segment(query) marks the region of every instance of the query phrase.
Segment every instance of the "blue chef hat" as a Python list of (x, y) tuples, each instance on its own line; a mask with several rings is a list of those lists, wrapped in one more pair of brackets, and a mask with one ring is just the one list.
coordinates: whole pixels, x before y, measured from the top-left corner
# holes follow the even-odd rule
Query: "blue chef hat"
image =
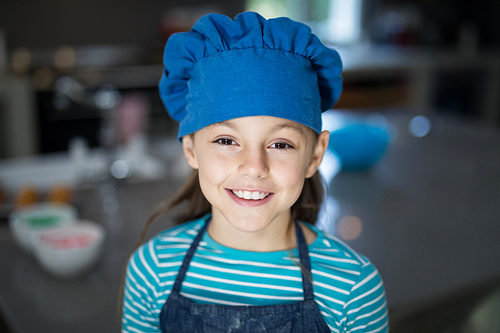
[(266, 19), (254, 12), (245, 12), (236, 16), (234, 21), (225, 15), (211, 14), (202, 17), (194, 25), (190, 32), (180, 33), (172, 35), (167, 42), (164, 54), (164, 70), (159, 86), (160, 95), (171, 117), (180, 122), (178, 135), (179, 139), (211, 124), (235, 118), (250, 116), (273, 116), (292, 120), (312, 128), (316, 133), (321, 133), (321, 113), (331, 108), (338, 99), (342, 90), (342, 62), (337, 52), (323, 45), (317, 36), (311, 33), (311, 29), (303, 24), (286, 18)]

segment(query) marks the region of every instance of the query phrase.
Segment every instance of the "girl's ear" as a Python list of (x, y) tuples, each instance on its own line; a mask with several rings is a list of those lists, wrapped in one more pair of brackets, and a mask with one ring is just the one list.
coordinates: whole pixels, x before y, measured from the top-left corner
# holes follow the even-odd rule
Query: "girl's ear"
[(318, 139), (317, 143), (313, 151), (312, 157), (306, 172), (306, 178), (311, 178), (318, 169), (320, 165), (328, 145), (330, 133), (327, 131), (323, 131), (320, 135)]
[(183, 151), (186, 159), (189, 165), (194, 169), (198, 169), (198, 161), (195, 150), (194, 149), (194, 135), (187, 135), (182, 138)]

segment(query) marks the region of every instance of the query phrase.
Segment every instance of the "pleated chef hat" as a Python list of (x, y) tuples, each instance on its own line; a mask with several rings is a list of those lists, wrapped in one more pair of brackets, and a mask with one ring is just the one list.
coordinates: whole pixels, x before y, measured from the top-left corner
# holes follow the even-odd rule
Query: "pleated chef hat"
[(321, 113), (331, 108), (338, 99), (342, 90), (342, 64), (339, 54), (334, 50), (323, 45), (317, 36), (313, 34), (308, 26), (284, 17), (267, 20), (255, 12), (245, 12), (236, 16), (234, 20), (221, 14), (210, 14), (202, 17), (194, 25), (190, 32), (173, 34), (168, 40), (164, 52), (164, 70), (159, 86), (160, 95), (171, 117), (180, 122), (178, 135), (179, 139), (211, 124), (235, 118), (250, 116), (272, 116), (292, 120), (312, 128), (316, 133), (321, 133)]

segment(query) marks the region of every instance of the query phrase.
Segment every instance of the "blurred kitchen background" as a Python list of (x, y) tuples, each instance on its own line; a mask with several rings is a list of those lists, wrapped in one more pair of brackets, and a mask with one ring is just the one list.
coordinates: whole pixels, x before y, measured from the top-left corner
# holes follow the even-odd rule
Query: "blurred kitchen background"
[[(159, 203), (170, 198), (190, 172), (176, 138), (176, 125), (168, 116), (158, 96), (157, 85), (162, 72), (162, 50), (171, 33), (188, 30), (199, 17), (213, 11), (233, 16), (245, 10), (257, 11), (267, 18), (285, 15), (308, 24), (324, 43), (338, 50), (344, 62), (345, 89), (335, 108), (325, 114), (324, 127), (332, 131), (331, 147), (321, 168), (329, 191), (319, 225), (373, 260), (385, 280), (392, 332), (500, 332), (500, 25), (498, 21), (500, 2), (493, 0), (466, 1), (450, 0), (163, 0), (21, 0), (0, 2), (0, 270), (0, 332), (119, 332), (116, 306), (122, 269), (145, 221)], [(79, 218), (104, 226), (106, 237), (103, 251), (97, 263), (77, 278), (62, 279), (46, 271), (38, 258), (15, 243), (12, 213), (37, 202), (62, 202), (77, 208)], [(147, 237), (172, 225), (172, 213), (156, 221)]]

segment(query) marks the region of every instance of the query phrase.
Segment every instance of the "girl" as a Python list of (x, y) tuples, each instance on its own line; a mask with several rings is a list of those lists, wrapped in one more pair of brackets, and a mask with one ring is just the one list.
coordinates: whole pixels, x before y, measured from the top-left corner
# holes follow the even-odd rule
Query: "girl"
[(337, 52), (324, 46), (306, 25), (284, 18), (266, 20), (256, 13), (246, 12), (232, 20), (224, 15), (212, 14), (202, 17), (188, 33), (175, 34), (167, 42), (164, 56), (165, 70), (159, 86), (161, 96), (171, 116), (180, 122), (178, 136), (189, 164), (195, 170), (185, 187), (164, 211), (186, 201), (185, 212), (180, 219), (183, 224), (161, 233), (137, 249), (127, 265), (122, 312), (122, 332), (388, 332), (388, 318), (383, 283), (377, 271), (368, 259), (358, 254), (340, 241), (314, 227), (323, 195), (323, 187), (317, 171), (328, 143), (329, 133), (321, 130), (321, 113), (336, 103), (342, 89), (341, 62)]

